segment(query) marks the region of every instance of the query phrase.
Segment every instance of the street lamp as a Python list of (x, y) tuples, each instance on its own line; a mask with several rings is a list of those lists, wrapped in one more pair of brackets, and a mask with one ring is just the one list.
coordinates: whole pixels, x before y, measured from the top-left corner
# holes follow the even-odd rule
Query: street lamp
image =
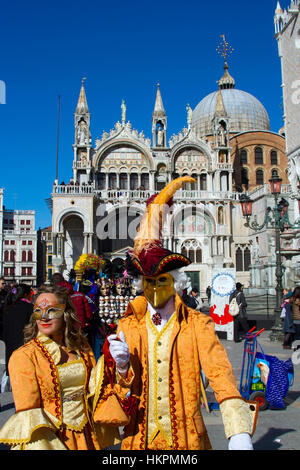
[[(264, 228), (272, 228), (275, 230), (276, 250), (276, 269), (275, 273), (276, 277), (276, 306), (274, 310), (275, 316), (275, 322), (270, 337), (271, 340), (281, 340), (282, 336), (282, 329), (280, 320), (281, 306), (283, 295), (282, 276), (283, 278), (283, 267), (281, 257), (281, 251), (280, 234), (289, 228), (296, 229), (300, 229), (300, 219), (293, 224), (289, 221), (288, 211), (289, 203), (283, 198), (278, 202), (279, 197), (281, 193), (282, 179), (276, 175), (269, 180), (272, 194), (274, 196), (275, 202), (274, 209), (269, 207), (266, 209), (265, 218), (262, 224), (258, 224), (256, 216), (254, 216), (254, 221), (250, 222), (252, 211), (253, 202), (248, 195), (244, 194), (240, 195), (240, 201), (243, 215), (246, 219), (246, 226), (256, 232), (260, 231)], [(298, 202), (300, 210), (300, 196)]]

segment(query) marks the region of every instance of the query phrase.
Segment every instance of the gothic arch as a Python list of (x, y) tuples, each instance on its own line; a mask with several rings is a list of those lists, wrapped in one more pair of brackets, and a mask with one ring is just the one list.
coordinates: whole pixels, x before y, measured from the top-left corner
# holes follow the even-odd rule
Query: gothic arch
[[(127, 246), (133, 246), (135, 235), (136, 237), (136, 230), (140, 221), (140, 219), (146, 209), (139, 204), (127, 204), (123, 206), (118, 205), (109, 207), (103, 217), (97, 219), (96, 233), (100, 244), (100, 250), (106, 253), (110, 253), (122, 249)], [(120, 216), (126, 217), (120, 225)]]
[[(211, 213), (205, 209), (203, 209), (191, 204), (192, 205), (180, 206), (174, 210), (170, 219), (170, 233), (175, 237), (184, 237), (189, 238), (194, 237), (196, 232), (198, 236), (202, 236), (206, 235), (211, 236), (216, 234), (216, 223), (215, 219)], [(205, 228), (209, 231), (206, 234), (201, 228), (204, 221), (204, 230)], [(185, 225), (190, 222), (191, 227), (185, 227)], [(183, 223), (184, 227), (184, 231), (183, 229), (178, 226)], [(186, 221), (185, 220), (190, 218), (194, 218)], [(197, 223), (198, 217), (199, 219), (199, 223)], [(190, 232), (189, 228), (193, 229)]]
[(54, 233), (58, 233), (63, 231), (63, 227), (65, 220), (73, 216), (78, 217), (82, 220), (83, 224), (83, 231), (89, 233), (93, 232), (89, 218), (86, 217), (85, 214), (78, 209), (73, 209), (67, 208), (60, 212), (56, 218), (54, 225), (53, 231)]
[(117, 139), (110, 141), (106, 142), (96, 153), (93, 158), (93, 165), (96, 170), (98, 170), (101, 164), (110, 152), (112, 152), (114, 149), (121, 148), (124, 146), (131, 148), (140, 152), (146, 157), (147, 162), (149, 166), (149, 171), (154, 169), (154, 161), (151, 153), (148, 149), (136, 142), (129, 139)]
[[(170, 158), (171, 171), (174, 172), (179, 172), (176, 168), (176, 162), (178, 158), (184, 151), (184, 150), (188, 150), (192, 149), (200, 153), (204, 156), (207, 161), (206, 169), (208, 170), (211, 168), (212, 164), (212, 157), (210, 153), (207, 149), (206, 146), (195, 143), (182, 142), (174, 146), (171, 153)], [(200, 172), (200, 168), (198, 168), (198, 172)], [(189, 172), (190, 174), (190, 169)]]
[(194, 263), (198, 264), (202, 263), (203, 246), (201, 242), (197, 239), (186, 239), (181, 242), (180, 247), (180, 252), (186, 256)]

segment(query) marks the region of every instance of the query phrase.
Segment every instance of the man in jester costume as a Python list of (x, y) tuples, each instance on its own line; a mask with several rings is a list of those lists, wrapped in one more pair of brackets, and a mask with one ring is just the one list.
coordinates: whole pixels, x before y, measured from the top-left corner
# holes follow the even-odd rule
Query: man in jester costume
[(206, 376), (220, 406), (226, 436), (229, 442), (229, 450), (253, 450), (251, 437), (255, 430), (258, 408), (257, 404), (245, 401), (239, 393), (233, 371), (226, 352), (215, 332), (214, 323), (210, 317), (186, 306), (180, 296), (186, 282), (186, 275), (179, 269), (189, 265), (191, 261), (181, 254), (174, 253), (164, 248), (160, 240), (162, 220), (162, 208), (172, 204), (172, 196), (184, 183), (195, 182), (191, 177), (182, 177), (171, 182), (160, 193), (148, 201), (147, 208), (139, 227), (128, 267), (136, 276), (135, 284), (138, 291), (143, 293), (129, 304), (126, 314), (119, 321), (117, 334), (108, 337), (110, 353), (116, 364), (117, 374), (129, 382), (131, 397), (136, 399), (138, 406), (125, 427), (122, 449), (127, 450), (204, 450), (211, 449), (209, 438), (201, 415), (200, 406), (205, 394), (202, 379), (202, 372)]

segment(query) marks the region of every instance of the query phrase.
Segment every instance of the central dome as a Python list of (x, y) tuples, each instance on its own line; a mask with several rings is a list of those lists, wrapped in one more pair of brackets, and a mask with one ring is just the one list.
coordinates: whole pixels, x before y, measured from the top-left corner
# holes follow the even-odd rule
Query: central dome
[(219, 90), (212, 93), (207, 96), (198, 104), (193, 112), (192, 123), (192, 128), (199, 138), (213, 134), (214, 130), (213, 120), (216, 115), (216, 107), (219, 101), (218, 94), (221, 93), (225, 111), (229, 119), (230, 133), (237, 133), (255, 130), (270, 130), (270, 123), (267, 111), (261, 103), (253, 95), (235, 88), (235, 82), (228, 72), (227, 63), (224, 68), (225, 72), (219, 83)]

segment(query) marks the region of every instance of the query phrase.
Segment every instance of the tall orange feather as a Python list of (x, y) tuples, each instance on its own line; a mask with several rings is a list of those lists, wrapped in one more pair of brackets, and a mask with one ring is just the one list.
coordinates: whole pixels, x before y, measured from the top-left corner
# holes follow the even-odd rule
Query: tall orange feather
[(153, 200), (147, 207), (146, 211), (141, 220), (137, 234), (134, 241), (134, 255), (138, 256), (141, 251), (146, 251), (156, 246), (160, 246), (162, 224), (163, 220), (163, 216), (165, 213), (166, 207), (177, 190), (181, 188), (184, 183), (196, 183), (197, 181), (193, 178), (189, 176), (185, 176), (176, 179), (170, 182)]

